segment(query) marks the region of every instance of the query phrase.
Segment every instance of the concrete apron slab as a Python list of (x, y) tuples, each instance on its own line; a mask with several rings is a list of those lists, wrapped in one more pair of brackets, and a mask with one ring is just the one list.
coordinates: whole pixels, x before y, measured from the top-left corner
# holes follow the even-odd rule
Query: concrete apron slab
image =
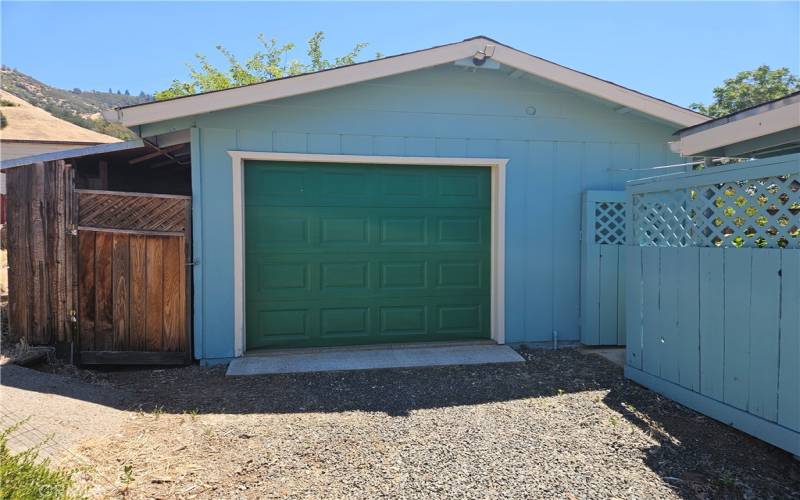
[(386, 346), (362, 348), (303, 349), (294, 350), (268, 351), (235, 359), (229, 364), (226, 375), (231, 376), (296, 373), (417, 367), (524, 362), (524, 359), (509, 346), (483, 343), (472, 344), (458, 343), (456, 344)]

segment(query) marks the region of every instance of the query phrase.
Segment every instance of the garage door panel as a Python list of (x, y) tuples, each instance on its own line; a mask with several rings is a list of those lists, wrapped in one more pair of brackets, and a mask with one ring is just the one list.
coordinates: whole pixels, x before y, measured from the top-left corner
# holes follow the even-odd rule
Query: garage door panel
[(437, 298), (423, 297), (415, 300), (407, 298), (373, 299), (346, 299), (310, 301), (256, 301), (247, 303), (249, 317), (257, 317), (247, 323), (247, 349), (279, 347), (352, 345), (381, 343), (488, 338), (489, 303), (484, 297), (464, 298), (441, 297)]
[(370, 292), (370, 262), (366, 260), (361, 261), (331, 262), (320, 262), (320, 291), (332, 290), (336, 294), (342, 289), (346, 289), (354, 291), (359, 291), (366, 294)]
[[(490, 238), (490, 178), (485, 168), (316, 165), (276, 165), (262, 162), (246, 163), (245, 263), (247, 348), (344, 345), (395, 342), (489, 338)], [(280, 168), (296, 175), (280, 175)]]
[(334, 296), (369, 297), (478, 295), (484, 295), (490, 283), (490, 259), (479, 254), (426, 252), (418, 254), (393, 254), (376, 256), (370, 253), (355, 253), (344, 256), (317, 254), (299, 254), (275, 256), (266, 254), (248, 255), (247, 295), (280, 300), (291, 300), (301, 296), (316, 299)]
[(320, 336), (325, 337), (368, 338), (371, 330), (370, 325), (371, 308), (363, 306), (356, 307), (348, 306), (330, 307), (321, 307), (319, 311), (320, 319)]
[(397, 335), (411, 335), (421, 337), (428, 335), (428, 307), (424, 305), (410, 305), (388, 306), (384, 305), (379, 307), (379, 334), (383, 337)]
[(245, 221), (247, 251), (286, 251), (351, 252), (355, 246), (360, 251), (393, 252), (413, 252), (437, 250), (488, 252), (491, 244), (491, 225), (488, 210), (470, 208), (456, 209), (459, 214), (453, 215), (454, 208), (393, 208), (378, 207), (370, 209), (366, 215), (364, 208), (344, 207), (307, 207), (299, 208), (271, 207), (248, 207), (248, 214)]
[(294, 163), (248, 161), (245, 176), (245, 197), (247, 206), (351, 206), (372, 207), (376, 206), (439, 207), (468, 206), (489, 208), (490, 204), (490, 177), (485, 167), (414, 166), (323, 164), (309, 165)]
[[(314, 313), (307, 308), (299, 307), (280, 308), (268, 307), (259, 308), (257, 304), (247, 304), (251, 310), (246, 325), (248, 332), (256, 332), (254, 347), (260, 344), (279, 344), (287, 342), (307, 342), (312, 336), (313, 326), (311, 322)], [(247, 342), (250, 343), (250, 335)]]
[(319, 238), (319, 244), (326, 247), (335, 246), (346, 246), (349, 250), (353, 245), (362, 246), (369, 245), (370, 241), (369, 232), (370, 218), (362, 213), (358, 215), (327, 215), (319, 217), (319, 225), (320, 229)]

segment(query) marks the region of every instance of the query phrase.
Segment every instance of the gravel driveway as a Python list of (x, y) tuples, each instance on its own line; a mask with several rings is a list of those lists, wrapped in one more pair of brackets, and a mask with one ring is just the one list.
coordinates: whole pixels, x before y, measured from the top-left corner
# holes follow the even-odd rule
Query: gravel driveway
[(81, 451), (100, 465), (79, 475), (93, 495), (174, 498), (379, 498), (777, 498), (800, 497), (800, 463), (786, 453), (697, 414), (623, 379), (621, 369), (601, 358), (572, 350), (524, 352), (526, 364), (225, 378), (221, 369), (186, 368), (151, 371), (113, 371), (98, 375), (133, 398), (127, 404), (143, 408), (126, 421), (122, 434), (85, 442)]

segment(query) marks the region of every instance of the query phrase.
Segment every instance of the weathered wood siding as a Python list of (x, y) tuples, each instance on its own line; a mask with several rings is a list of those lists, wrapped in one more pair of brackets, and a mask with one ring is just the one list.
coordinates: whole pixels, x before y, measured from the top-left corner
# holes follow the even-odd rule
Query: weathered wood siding
[(74, 218), (73, 185), (73, 170), (62, 161), (55, 161), (7, 170), (9, 219), (8, 224), (9, 276), (9, 327), (12, 340), (24, 339), (31, 344), (50, 344), (71, 341), (73, 325), (75, 269), (73, 255), (75, 242), (69, 231)]

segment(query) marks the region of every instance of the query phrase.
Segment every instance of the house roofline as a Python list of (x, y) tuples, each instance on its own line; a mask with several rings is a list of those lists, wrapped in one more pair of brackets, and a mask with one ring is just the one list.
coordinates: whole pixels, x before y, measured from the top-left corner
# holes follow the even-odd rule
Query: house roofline
[(743, 109), (717, 118), (710, 119), (705, 122), (690, 126), (678, 130), (673, 134), (676, 136), (682, 136), (687, 133), (697, 133), (701, 131), (728, 123), (773, 109), (789, 105), (800, 100), (800, 90), (782, 97), (758, 104)]
[(518, 50), (484, 36), (478, 36), (458, 42), (349, 65), (247, 85), (119, 108), (102, 113), (107, 120), (133, 126), (217, 111), (339, 87), (450, 63), (472, 57), (478, 52), (494, 50), (486, 56), (495, 61), (586, 94), (600, 98), (680, 126), (690, 126), (708, 121), (706, 116), (668, 102)]

